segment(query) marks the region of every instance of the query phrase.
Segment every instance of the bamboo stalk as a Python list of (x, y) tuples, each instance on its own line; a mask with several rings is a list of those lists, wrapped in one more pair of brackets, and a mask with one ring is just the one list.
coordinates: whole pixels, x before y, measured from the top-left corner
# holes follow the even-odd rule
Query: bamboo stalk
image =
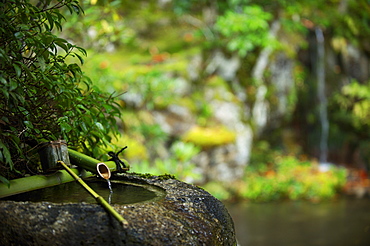
[[(30, 191), (39, 189), (53, 186), (69, 182), (74, 181), (74, 178), (70, 176), (66, 170), (60, 170), (55, 173), (48, 175), (35, 175), (27, 177), (16, 179), (10, 180), (10, 184), (9, 188), (8, 185), (0, 182), (0, 198), (18, 194)], [(85, 178), (96, 175), (90, 172), (82, 171), (72, 167), (71, 171), (82, 178)]]
[[(0, 182), (0, 198), (1, 198), (26, 192), (39, 189), (53, 186), (73, 181), (75, 179), (65, 170), (60, 170), (55, 173), (48, 175), (35, 175), (28, 177), (10, 180), (10, 185)], [(71, 161), (75, 164), (79, 166), (84, 168), (90, 172), (83, 171), (73, 168), (71, 170), (82, 178), (86, 178), (92, 176), (97, 173), (96, 166), (100, 161), (70, 149), (68, 149)], [(116, 170), (116, 164), (112, 161), (104, 162), (112, 172)], [(124, 159), (125, 163), (128, 162)]]
[[(96, 172), (96, 166), (98, 163), (102, 163), (102, 162), (91, 157), (71, 149), (68, 149), (69, 157), (72, 164), (79, 166), (91, 172), (97, 173)], [(109, 168), (111, 172), (116, 171), (116, 165), (114, 161), (108, 161), (103, 163)], [(124, 171), (128, 171), (130, 169), (128, 168), (123, 168)], [(122, 160), (126, 163), (129, 163), (125, 160)]]
[(124, 225), (128, 225), (128, 222), (105, 200), (92, 189), (79, 177), (62, 161), (58, 161), (58, 163), (62, 165), (70, 175), (84, 187), (96, 200), (96, 201), (104, 207), (108, 213), (109, 213), (114, 217), (121, 223)]

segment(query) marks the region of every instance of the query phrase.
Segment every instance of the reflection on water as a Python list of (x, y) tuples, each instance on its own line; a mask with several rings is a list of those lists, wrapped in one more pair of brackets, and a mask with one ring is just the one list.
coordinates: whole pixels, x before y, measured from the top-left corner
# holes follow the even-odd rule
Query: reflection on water
[(242, 246), (267, 246), (271, 245), (282, 246), (305, 246), (309, 245), (326, 246), (330, 245), (337, 246), (350, 246), (354, 245), (363, 246), (370, 246), (370, 199), (342, 199), (338, 201), (315, 204), (304, 202), (289, 202), (256, 204), (250, 203), (225, 204), (234, 220), (238, 242)]
[[(71, 182), (63, 184), (17, 195), (15, 195), (3, 198), (2, 200), (25, 201), (39, 202), (44, 201), (59, 203), (73, 202), (74, 203), (84, 202), (89, 203), (97, 203), (95, 199), (77, 182)], [(111, 185), (112, 191), (107, 187), (107, 183), (102, 180), (98, 181), (91, 181), (87, 183), (90, 187), (107, 201), (113, 204), (130, 204), (154, 199), (158, 196), (155, 192), (138, 185), (134, 185), (112, 181)]]

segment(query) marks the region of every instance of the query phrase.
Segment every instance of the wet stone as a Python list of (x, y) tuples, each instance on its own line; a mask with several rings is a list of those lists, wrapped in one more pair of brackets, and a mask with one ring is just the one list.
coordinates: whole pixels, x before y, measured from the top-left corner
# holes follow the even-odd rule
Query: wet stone
[(160, 200), (123, 205), (113, 204), (114, 209), (126, 219), (129, 225), (124, 227), (112, 217), (98, 204), (78, 203), (23, 202), (7, 201), (0, 201), (0, 231), (1, 245), (213, 245), (236, 245), (235, 233), (233, 222), (227, 210), (221, 202), (202, 189), (186, 183), (172, 179), (166, 180), (160, 180), (154, 177), (145, 179), (132, 175), (124, 174), (111, 178), (117, 180), (121, 180), (155, 186), (164, 190), (165, 196)]

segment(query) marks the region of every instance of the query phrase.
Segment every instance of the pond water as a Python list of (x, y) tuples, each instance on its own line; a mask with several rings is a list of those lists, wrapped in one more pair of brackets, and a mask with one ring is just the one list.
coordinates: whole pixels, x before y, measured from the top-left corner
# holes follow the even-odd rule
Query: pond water
[[(110, 203), (115, 204), (129, 204), (160, 199), (163, 194), (152, 187), (138, 184), (133, 184), (121, 181), (114, 180), (110, 180), (113, 193), (110, 190), (106, 180), (98, 179), (92, 179), (85, 181), (92, 189)], [(87, 191), (77, 182), (70, 182), (68, 183), (41, 189), (7, 197), (1, 200), (24, 201), (40, 202), (43, 201), (58, 203), (64, 203), (68, 202), (75, 203), (83, 202), (90, 203), (97, 203), (94, 197)]]
[(350, 246), (354, 245), (359, 246), (370, 246), (370, 199), (352, 199), (344, 198), (337, 201), (314, 204), (306, 202), (299, 202), (259, 203), (251, 203), (243, 202), (232, 204), (225, 204), (235, 223), (236, 235), (240, 246), (267, 246), (271, 245), (278, 246)]

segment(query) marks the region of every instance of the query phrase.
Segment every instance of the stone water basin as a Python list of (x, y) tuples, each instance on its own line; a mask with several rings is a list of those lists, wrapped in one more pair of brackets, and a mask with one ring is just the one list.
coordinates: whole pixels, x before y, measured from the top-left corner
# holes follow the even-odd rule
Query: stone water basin
[[(142, 202), (146, 202), (159, 200), (165, 197), (165, 191), (161, 188), (152, 185), (129, 182), (121, 180), (110, 180), (113, 193), (111, 192), (108, 186), (108, 182), (104, 179), (91, 177), (84, 180), (89, 186), (91, 188), (111, 204), (130, 204)], [(75, 181), (41, 189), (32, 191), (3, 198), (3, 200), (14, 201), (46, 202), (59, 203), (78, 203), (82, 202), (89, 203), (97, 203), (94, 197), (89, 194), (79, 183)]]
[[(116, 175), (111, 178), (113, 190), (111, 202), (112, 207), (127, 220), (129, 226), (123, 226), (106, 212), (103, 207), (90, 200), (89, 195), (83, 188), (78, 186), (59, 190), (59, 194), (64, 193), (70, 198), (75, 189), (84, 191), (68, 202), (64, 200), (30, 201), (34, 198), (8, 201), (0, 200), (0, 231), (1, 245), (213, 245), (236, 245), (234, 226), (231, 217), (223, 204), (207, 192), (200, 188), (174, 179), (167, 179), (163, 180), (159, 177), (144, 178), (131, 174)], [(90, 181), (89, 186), (101, 186), (102, 190), (97, 192), (108, 201), (109, 197), (108, 184), (104, 181)], [(129, 199), (119, 197), (130, 189), (136, 189)], [(116, 190), (118, 186), (123, 186), (121, 191)], [(140, 193), (147, 193), (142, 197)]]

